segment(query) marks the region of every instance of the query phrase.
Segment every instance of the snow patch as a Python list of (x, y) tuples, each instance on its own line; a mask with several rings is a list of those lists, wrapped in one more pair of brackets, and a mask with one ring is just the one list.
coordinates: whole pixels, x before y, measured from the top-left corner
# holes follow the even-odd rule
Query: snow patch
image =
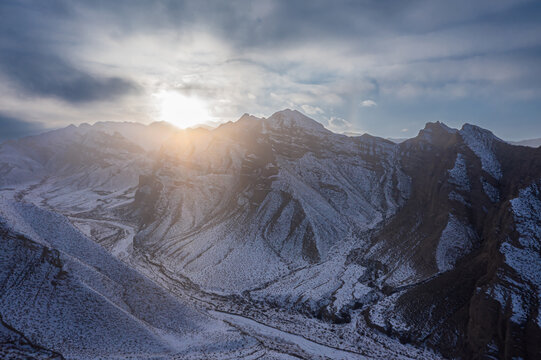
[(485, 193), (493, 203), (496, 203), (500, 201), (500, 193), (498, 189), (491, 184), (485, 179), (481, 177), (481, 182)]
[(397, 286), (406, 284), (417, 278), (417, 272), (410, 262), (406, 260), (399, 264), (396, 269), (392, 272), (391, 276), (386, 280), (386, 283), (391, 286)]
[(524, 289), (507, 288), (496, 284), (487, 290), (485, 293), (500, 303), (502, 309), (510, 308), (512, 312), (512, 317), (511, 315), (510, 320), (518, 324), (523, 324), (527, 321), (528, 315), (528, 311), (524, 302), (522, 298), (522, 293), (521, 293)]
[[(541, 180), (538, 180), (526, 188), (519, 191), (518, 197), (510, 201), (513, 214), (515, 220), (516, 230), (519, 233), (518, 244), (509, 239), (501, 245), (500, 252), (504, 254), (506, 263), (515, 270), (518, 275), (524, 280), (528, 281), (534, 288), (538, 304), (541, 298), (541, 261)], [(524, 316), (520, 310), (522, 301), (519, 295), (514, 296), (510, 294), (512, 301), (515, 321), (521, 320)], [(537, 324), (541, 327), (541, 316), (538, 310)]]
[(460, 221), (452, 214), (450, 214), (447, 224), (441, 235), (436, 251), (436, 261), (439, 271), (446, 271), (452, 269), (457, 261), (472, 250), (473, 245), (473, 241), (476, 237), (475, 231), (469, 226), (464, 224)]
[(304, 337), (280, 330), (270, 326), (265, 325), (249, 318), (237, 315), (224, 313), (216, 311), (209, 311), (212, 315), (238, 326), (251, 334), (257, 338), (262, 338), (266, 341), (277, 341), (283, 343), (289, 344), (295, 348), (299, 348), (312, 359), (369, 359), (357, 353), (342, 350), (324, 345), (308, 339)]
[(480, 160), (482, 165), (482, 169), (498, 180), (502, 177), (503, 173), (502, 172), (501, 166), (493, 150), (494, 143), (501, 140), (492, 134), (491, 132), (469, 124), (465, 124), (460, 132), (461, 135), (467, 145), (477, 156)]
[(466, 206), (471, 207), (471, 204), (467, 201), (465, 199), (462, 195), (455, 192), (456, 191), (451, 191), (448, 196), (449, 201), (450, 200), (459, 202)]
[(471, 187), (467, 173), (467, 169), (466, 160), (463, 154), (458, 153), (455, 161), (454, 167), (448, 171), (449, 175), (449, 182), (456, 185), (459, 190), (464, 191), (469, 191)]

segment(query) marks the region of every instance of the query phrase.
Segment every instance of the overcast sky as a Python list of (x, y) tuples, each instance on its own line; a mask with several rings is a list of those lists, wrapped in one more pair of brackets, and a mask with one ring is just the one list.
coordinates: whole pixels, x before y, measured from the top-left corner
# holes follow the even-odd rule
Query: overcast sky
[(282, 108), (297, 108), (334, 131), (367, 133), (387, 137), (412, 137), (429, 121), (440, 121), (457, 128), (466, 122), (489, 128), (502, 138), (514, 140), (541, 136), (541, 2), (515, 0), (455, 1), (186, 1), (20, 1), (2, 0), (0, 6), (0, 140), (37, 132), (43, 129), (97, 121), (135, 121), (147, 123), (160, 119), (159, 94), (174, 92), (198, 100), (207, 107), (212, 118), (219, 121), (235, 120), (246, 112), (265, 117)]

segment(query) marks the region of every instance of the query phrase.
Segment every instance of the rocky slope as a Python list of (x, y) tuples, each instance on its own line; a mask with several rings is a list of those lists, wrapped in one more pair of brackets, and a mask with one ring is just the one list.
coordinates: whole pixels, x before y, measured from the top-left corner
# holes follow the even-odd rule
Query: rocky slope
[[(539, 303), (539, 248), (541, 233), (538, 225), (540, 221), (538, 184), (541, 172), (541, 151), (532, 149), (511, 146), (484, 130), (466, 124), (460, 131), (449, 130), (440, 124), (429, 124), (416, 139), (405, 142), (401, 147), (403, 152), (402, 163), (407, 174), (412, 177), (412, 199), (375, 237), (376, 257), (395, 258), (401, 253), (412, 256), (404, 267), (415, 270), (416, 276), (412, 280), (396, 282), (392, 271), (387, 279), (389, 297), (367, 311), (366, 315), (374, 325), (412, 341), (432, 344), (445, 354), (470, 358), (483, 358), (489, 356), (500, 358), (518, 357), (537, 358), (540, 350), (534, 339), (540, 338)], [(385, 264), (392, 266), (397, 262), (386, 260)]]
[[(5, 242), (13, 252), (22, 245), (14, 243), (13, 207), (24, 203), (69, 219), (81, 236), (94, 240), (118, 259), (171, 291), (177, 298), (186, 292), (227, 306), (236, 302), (255, 319), (258, 315), (250, 309), (280, 309), (310, 324), (310, 317), (343, 325), (353, 332), (368, 357), (430, 357), (430, 353), (416, 354), (391, 341), (397, 339), (418, 349), (428, 346), (445, 357), (476, 358), (535, 358), (541, 355), (539, 344), (541, 319), (539, 310), (541, 262), (541, 149), (513, 146), (497, 138), (488, 131), (468, 124), (459, 130), (431, 122), (415, 137), (399, 144), (369, 135), (351, 137), (335, 134), (297, 111), (283, 110), (266, 119), (245, 115), (236, 122), (224, 124), (214, 130), (200, 129), (178, 131), (161, 124), (150, 125), (103, 123), (74, 127), (3, 144), (0, 148), (0, 192), (11, 198), (10, 206), (4, 205)], [(385, 333), (395, 355), (368, 350), (367, 335)], [(62, 350), (50, 339), (47, 350)], [(302, 336), (313, 336), (301, 325)], [(75, 236), (60, 236), (70, 244)], [(11, 307), (0, 314), (14, 316)], [(65, 253), (60, 243), (51, 247)], [(250, 338), (238, 342), (251, 345)], [(41, 227), (34, 235), (43, 237)], [(353, 345), (342, 342), (340, 349)], [(112, 277), (100, 267), (99, 273)], [(34, 283), (22, 287), (36, 288)]]

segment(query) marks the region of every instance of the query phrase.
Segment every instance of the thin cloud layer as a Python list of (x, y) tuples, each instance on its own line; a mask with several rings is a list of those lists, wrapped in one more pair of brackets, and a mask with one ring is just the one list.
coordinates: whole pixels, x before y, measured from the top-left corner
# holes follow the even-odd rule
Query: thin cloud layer
[(2, 2), (0, 8), (3, 20), (0, 24), (0, 110), (29, 121), (40, 121), (52, 127), (75, 123), (108, 120), (151, 122), (160, 118), (154, 94), (173, 91), (205, 102), (214, 121), (234, 120), (246, 112), (264, 116), (286, 107), (299, 109), (324, 124), (331, 118), (342, 118), (352, 126), (380, 136), (412, 135), (427, 121), (443, 121), (454, 127), (468, 121), (490, 128), (504, 138), (522, 138), (541, 131), (539, 116), (541, 93), (541, 37), (541, 4), (534, 1), (390, 1), (270, 1), (266, 2), (252, 1), (137, 1), (36, 1)]

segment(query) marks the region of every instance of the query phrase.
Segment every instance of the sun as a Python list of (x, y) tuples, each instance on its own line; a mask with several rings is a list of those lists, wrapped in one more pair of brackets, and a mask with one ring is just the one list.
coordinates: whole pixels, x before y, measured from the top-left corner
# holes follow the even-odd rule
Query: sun
[(208, 123), (211, 119), (206, 104), (200, 99), (196, 97), (186, 96), (174, 91), (163, 91), (154, 95), (156, 96), (159, 113), (160, 120), (170, 123), (180, 128), (188, 128), (200, 124)]

